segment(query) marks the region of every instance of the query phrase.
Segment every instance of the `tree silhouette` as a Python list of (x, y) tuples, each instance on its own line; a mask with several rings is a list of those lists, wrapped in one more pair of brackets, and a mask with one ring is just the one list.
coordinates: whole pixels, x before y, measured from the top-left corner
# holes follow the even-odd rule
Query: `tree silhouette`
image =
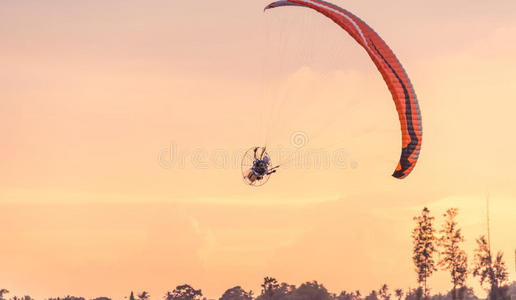
[(391, 296), (391, 294), (387, 285), (388, 284), (384, 284), (380, 289), (378, 292), (378, 295), (380, 299), (385, 300), (390, 300)]
[(129, 298), (129, 300), (135, 300), (134, 295), (132, 290)]
[[(459, 288), (457, 292), (458, 292), (458, 298), (464, 300), (477, 300), (479, 299), (477, 296), (476, 297), (472, 288), (465, 286), (463, 286)], [(449, 294), (453, 292), (451, 290)], [(451, 294), (450, 297), (448, 298), (451, 298)]]
[(316, 281), (311, 281), (313, 282), (308, 282), (301, 284), (298, 288), (293, 290), (287, 297), (296, 300), (332, 300), (332, 297), (324, 286)]
[(395, 292), (395, 294), (398, 300), (401, 300), (404, 294), (403, 290), (401, 289), (396, 289)]
[(272, 300), (275, 293), (276, 293), (280, 286), (275, 278), (270, 277), (266, 277), (265, 276), (264, 281), (261, 285), (262, 288), (260, 298), (266, 300)]
[(427, 297), (428, 295), (427, 280), (432, 274), (436, 270), (433, 256), (436, 251), (435, 246), (435, 240), (433, 224), (434, 217), (430, 216), (430, 212), (426, 206), (423, 210), (421, 215), (413, 218), (416, 222), (416, 226), (412, 232), (413, 244), (413, 261), (416, 267), (417, 279), (418, 282), (423, 289), (423, 295), (421, 296)]
[(364, 300), (379, 300), (377, 291), (376, 290), (372, 290), (370, 294), (366, 296)]
[(291, 285), (287, 283), (283, 282), (279, 285), (276, 279), (268, 277), (264, 278), (264, 283), (260, 286), (262, 286), (262, 290), (260, 295), (255, 300), (281, 300), (286, 299), (292, 297), (292, 294), (296, 289), (295, 285)]
[(458, 213), (458, 209), (452, 208), (447, 211), (444, 215), (445, 219), (445, 223), (440, 231), (441, 236), (438, 240), (438, 244), (441, 248), (439, 255), (438, 267), (439, 265), (443, 271), (449, 271), (451, 276), (451, 281), (453, 285), (452, 292), (452, 299), (454, 300), (461, 299), (457, 293), (457, 287), (463, 287), (466, 281), (468, 272), (467, 269), (467, 256), (464, 250), (461, 249), (461, 243), (465, 242), (460, 228), (457, 228), (457, 223), (455, 219)]
[(490, 247), (484, 235), (477, 239), (477, 249), (475, 249), (475, 256), (473, 272), (473, 276), (479, 277), (482, 287), (486, 281), (490, 284), (489, 297), (492, 300), (507, 299), (508, 286), (506, 286), (508, 278), (508, 274), (507, 269), (503, 260), (503, 252), (499, 251), (494, 261), (493, 261)]
[(333, 297), (336, 300), (353, 300), (353, 293), (348, 293), (345, 291), (340, 291), (342, 292), (338, 295), (334, 294)]
[(194, 289), (194, 288), (187, 284), (182, 285), (178, 286), (171, 292), (167, 292), (164, 298), (166, 300), (199, 300), (202, 296), (202, 292), (199, 288), (199, 290)]
[(362, 299), (361, 294), (362, 293), (358, 290), (356, 290), (355, 293), (355, 300), (360, 300)]
[(253, 299), (252, 295), (252, 291), (247, 292), (240, 287), (241, 286), (237, 286), (232, 288), (225, 291), (223, 295), (218, 299), (221, 300), (251, 300)]
[(150, 294), (148, 292), (144, 291), (138, 295), (138, 299), (143, 300), (148, 300), (150, 298)]
[(359, 290), (354, 291), (356, 292), (347, 293), (346, 291), (342, 291), (338, 296), (334, 296), (335, 300), (361, 300), (361, 295)]
[(421, 299), (423, 296), (423, 288), (421, 287), (420, 287), (413, 289), (409, 289), (409, 290), (406, 295), (405, 300), (414, 300)]

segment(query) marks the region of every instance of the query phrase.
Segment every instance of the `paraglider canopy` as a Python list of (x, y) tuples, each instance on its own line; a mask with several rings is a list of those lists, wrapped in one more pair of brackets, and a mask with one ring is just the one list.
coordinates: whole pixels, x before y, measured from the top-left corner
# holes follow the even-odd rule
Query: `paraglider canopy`
[(359, 18), (350, 12), (333, 4), (320, 0), (280, 0), (272, 3), (265, 7), (265, 10), (283, 6), (298, 6), (312, 9), (324, 15), (333, 21), (353, 37), (355, 41), (364, 48), (380, 72), (390, 91), (396, 107), (401, 125), (402, 143), (402, 147), (401, 156), (398, 165), (393, 174), (395, 178), (402, 179), (409, 175), (414, 168), (418, 160), (422, 142), (422, 131), (421, 114), (417, 97), (410, 80), (402, 65), (398, 60), (393, 52), (380, 36), (368, 25)]

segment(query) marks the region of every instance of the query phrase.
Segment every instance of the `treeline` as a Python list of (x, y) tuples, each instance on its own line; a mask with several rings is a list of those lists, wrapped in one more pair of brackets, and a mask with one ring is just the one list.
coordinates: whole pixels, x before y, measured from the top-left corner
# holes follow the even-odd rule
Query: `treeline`
[[(261, 285), (261, 293), (255, 297), (253, 291), (247, 291), (238, 286), (226, 290), (219, 300), (479, 300), (471, 288), (465, 284), (469, 275), (476, 277), (488, 293), (488, 300), (510, 300), (512, 296), (516, 300), (516, 282), (509, 284), (508, 273), (503, 257), (503, 252), (499, 251), (494, 256), (491, 248), (489, 237), (482, 235), (477, 238), (477, 246), (473, 254), (473, 261), (470, 268), (467, 254), (463, 249), (464, 237), (456, 219), (458, 213), (458, 209), (449, 209), (444, 215), (444, 223), (437, 229), (435, 224), (435, 218), (430, 214), (430, 210), (425, 207), (419, 215), (413, 218), (415, 222), (415, 226), (412, 232), (413, 246), (413, 260), (419, 287), (410, 290), (396, 289), (392, 290), (385, 284), (377, 290), (373, 290), (363, 296), (359, 290), (350, 292), (344, 291), (337, 294), (328, 292), (324, 286), (316, 281), (303, 283), (299, 286), (292, 285), (284, 282), (280, 283), (274, 278), (266, 277)], [(166, 293), (156, 298), (167, 300), (208, 300), (201, 291), (185, 283)], [(445, 294), (437, 294), (431, 295), (428, 280), (438, 268), (450, 274), (450, 291)], [(18, 297), (14, 296), (8, 298), (9, 291), (5, 289), (0, 289), (0, 300), (34, 300), (29, 296)], [(144, 291), (136, 294), (132, 292), (123, 299), (136, 300), (150, 300), (150, 294)], [(46, 300), (87, 300), (83, 297), (65, 296), (67, 297), (50, 298)], [(90, 300), (112, 300), (105, 296)]]
[(474, 251), (472, 267), (468, 268), (468, 255), (463, 249), (464, 237), (456, 219), (459, 211), (454, 208), (447, 210), (444, 216), (445, 220), (437, 233), (434, 222), (435, 218), (430, 213), (429, 209), (425, 207), (419, 216), (413, 217), (416, 225), (412, 233), (413, 245), (413, 260), (419, 285), (416, 300), (429, 298), (428, 279), (438, 268), (450, 274), (452, 300), (465, 300), (467, 296), (467, 290), (466, 281), (469, 275), (478, 278), (480, 283), (488, 292), (488, 300), (509, 300), (511, 295), (507, 268), (503, 258), (503, 252), (499, 251), (493, 255), (489, 239), (484, 234), (477, 238), (477, 246)]
[[(391, 289), (385, 284), (377, 290), (373, 290), (363, 296), (360, 291), (356, 290), (351, 292), (343, 291), (337, 294), (329, 292), (324, 286), (316, 281), (308, 282), (302, 284), (298, 286), (292, 285), (284, 282), (280, 283), (274, 278), (266, 277), (261, 285), (261, 290), (260, 294), (255, 296), (253, 291), (246, 291), (238, 285), (225, 291), (218, 300), (417, 300), (423, 297), (421, 288), (411, 289), (405, 291), (401, 289)], [(153, 298), (168, 300), (209, 300), (203, 294), (200, 289), (196, 289), (186, 284), (178, 286), (173, 290), (167, 292), (163, 295)], [(151, 296), (148, 292), (144, 291), (139, 293), (131, 293), (123, 299), (136, 300), (150, 300)], [(464, 287), (459, 290), (464, 300), (479, 300), (471, 288)], [(453, 300), (453, 290), (445, 294), (428, 295), (427, 300)], [(65, 296), (67, 297), (50, 298), (47, 300), (87, 300), (83, 297)], [(508, 293), (513, 295), (516, 299), (516, 281), (509, 288)], [(8, 299), (17, 300), (33, 300), (30, 296), (23, 297), (13, 297)], [(9, 291), (3, 290), (4, 292), (0, 294), (0, 300), (8, 300), (4, 296)], [(104, 297), (98, 297), (90, 300), (111, 300), (110, 298)]]

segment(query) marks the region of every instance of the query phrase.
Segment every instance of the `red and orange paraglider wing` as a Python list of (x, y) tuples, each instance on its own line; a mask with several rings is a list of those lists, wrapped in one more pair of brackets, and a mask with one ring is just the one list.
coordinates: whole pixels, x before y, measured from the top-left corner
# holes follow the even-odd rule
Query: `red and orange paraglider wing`
[(402, 151), (400, 160), (393, 176), (400, 179), (405, 178), (414, 168), (419, 156), (422, 142), (422, 133), (421, 114), (417, 98), (409, 78), (406, 73), (403, 67), (389, 47), (377, 33), (363, 21), (348, 11), (330, 3), (319, 0), (283, 0), (271, 3), (265, 9), (269, 9), (282, 6), (300, 6), (314, 9), (332, 20), (351, 35), (367, 52), (375, 64), (382, 75), (391, 93), (397, 109), (401, 125), (402, 135)]

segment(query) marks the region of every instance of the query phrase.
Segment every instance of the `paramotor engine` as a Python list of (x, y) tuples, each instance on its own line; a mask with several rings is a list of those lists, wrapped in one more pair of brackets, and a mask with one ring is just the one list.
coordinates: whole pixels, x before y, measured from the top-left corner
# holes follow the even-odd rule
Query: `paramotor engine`
[(241, 167), (242, 177), (245, 183), (251, 186), (261, 186), (265, 184), (269, 179), (271, 175), (276, 172), (276, 169), (280, 166), (272, 167), (272, 163), (269, 155), (267, 152), (265, 147), (253, 147), (246, 151), (243, 158), (241, 163)]

